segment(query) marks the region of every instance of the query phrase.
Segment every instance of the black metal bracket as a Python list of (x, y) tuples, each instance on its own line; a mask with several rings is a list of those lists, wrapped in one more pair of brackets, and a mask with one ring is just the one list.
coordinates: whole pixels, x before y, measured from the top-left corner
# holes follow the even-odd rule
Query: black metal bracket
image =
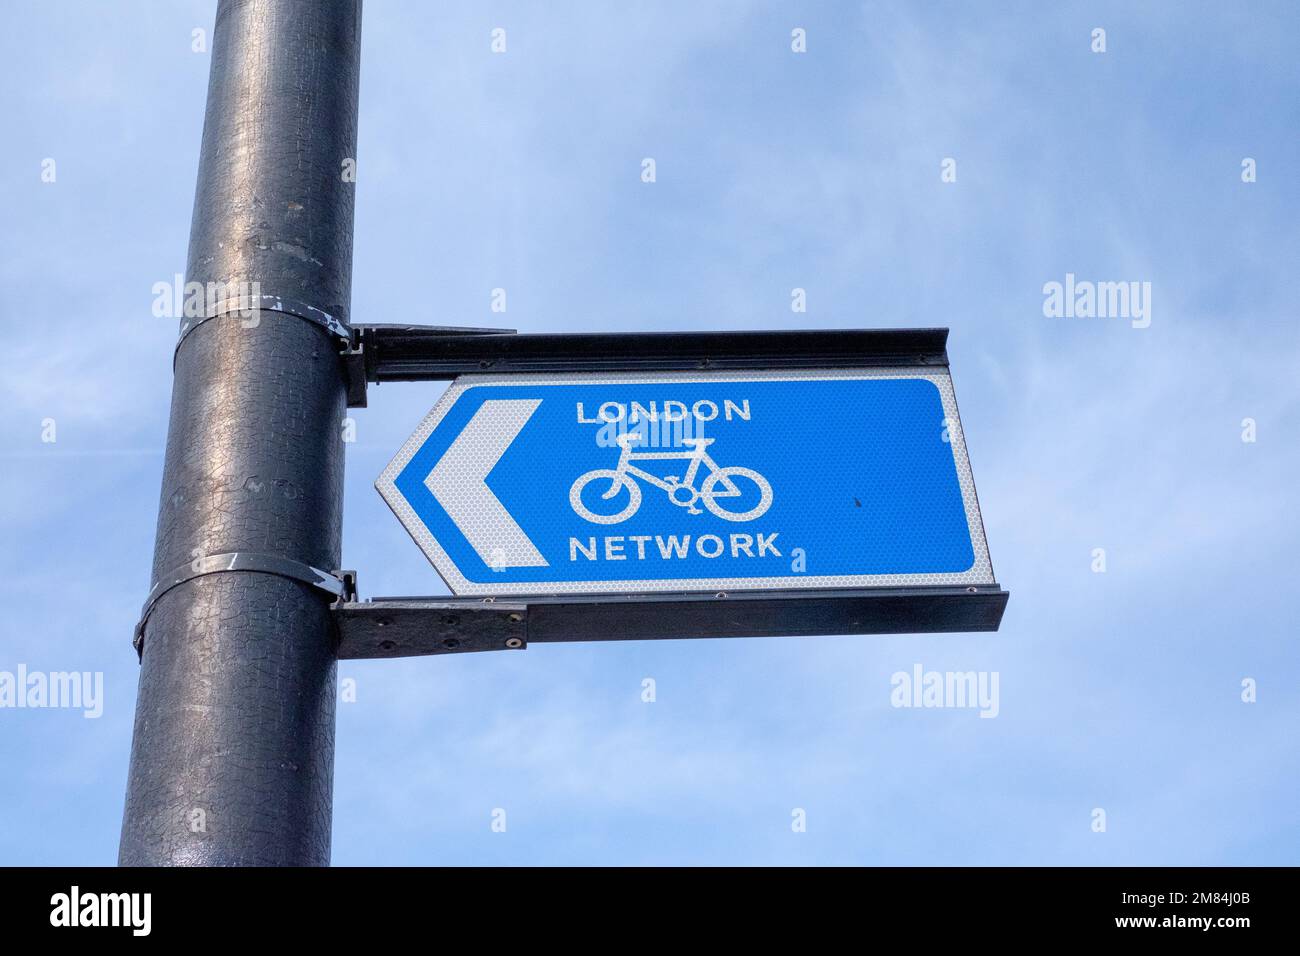
[(511, 598), (443, 597), (391, 597), (362, 602), (342, 601), (332, 605), (339, 638), (339, 659), (384, 658), (526, 648), (535, 643), (746, 637), (997, 631), (1010, 594), (997, 585), (975, 586), (696, 593), (604, 594)]
[(513, 336), (515, 331), (510, 329), (379, 324), (352, 327), (350, 335), (341, 353), (347, 378), (348, 407), (367, 407), (367, 382), (380, 382), (379, 371), (385, 362), (402, 361), (402, 356), (412, 351), (425, 352), (436, 352), (442, 344), (468, 336)]
[(195, 578), (211, 574), (235, 572), (253, 572), (277, 575), (310, 585), (334, 597), (335, 603), (356, 600), (356, 574), (352, 571), (324, 571), (308, 564), (277, 555), (242, 551), (197, 556), (191, 561), (169, 570), (155, 582), (148, 595), (133, 633), (132, 643), (139, 657), (143, 655), (144, 632), (153, 609), (160, 598), (173, 588)]
[(687, 371), (739, 369), (782, 370), (804, 368), (917, 367), (947, 366), (947, 329), (820, 330), (624, 333), (517, 334), (513, 330), (399, 325), (357, 325), (341, 354), (347, 374), (349, 407), (366, 407), (367, 384), (395, 381), (443, 381), (467, 374)]
[(362, 602), (342, 602), (332, 605), (338, 638), (337, 655), (340, 659), (374, 659), (497, 650), (524, 649), (527, 645), (528, 604), (508, 600), (443, 598), (431, 597), (416, 599), (393, 598)]
[(275, 295), (232, 296), (216, 303), (201, 316), (187, 317), (181, 326), (173, 353), (173, 368), (182, 343), (188, 335), (205, 322), (228, 315), (237, 317), (247, 323), (256, 324), (260, 322), (262, 312), (288, 316), (308, 321), (325, 329), (346, 347), (353, 340), (353, 330), (344, 320), (308, 303)]

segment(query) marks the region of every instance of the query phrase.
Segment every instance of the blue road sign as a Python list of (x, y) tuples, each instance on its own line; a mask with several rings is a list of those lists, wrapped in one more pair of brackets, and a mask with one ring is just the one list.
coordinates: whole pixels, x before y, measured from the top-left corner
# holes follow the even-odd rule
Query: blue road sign
[(988, 585), (995, 582), (948, 369), (879, 369), (766, 372), (464, 376), (453, 382), (375, 485), (454, 593), (467, 595)]

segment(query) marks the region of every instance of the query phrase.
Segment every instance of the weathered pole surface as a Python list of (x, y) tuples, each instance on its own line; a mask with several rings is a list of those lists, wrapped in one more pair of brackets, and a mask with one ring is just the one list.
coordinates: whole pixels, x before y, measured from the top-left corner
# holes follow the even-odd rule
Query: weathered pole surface
[[(341, 424), (347, 412), (337, 337), (312, 318), (316, 309), (346, 323), (350, 297), (354, 185), (346, 170), (356, 156), (361, 0), (222, 0), (218, 8), (188, 261), (189, 282), (259, 285), (261, 312), (256, 318), (228, 314), (191, 324), (178, 346), (153, 569), (155, 582), (201, 557), (236, 553), (277, 557), (327, 570), (339, 568), (344, 464)], [(165, 591), (152, 608), (143, 636), (141, 672), (119, 859), (122, 865), (327, 865), (330, 851), (336, 676), (327, 594), (291, 576), (261, 571), (201, 573)]]

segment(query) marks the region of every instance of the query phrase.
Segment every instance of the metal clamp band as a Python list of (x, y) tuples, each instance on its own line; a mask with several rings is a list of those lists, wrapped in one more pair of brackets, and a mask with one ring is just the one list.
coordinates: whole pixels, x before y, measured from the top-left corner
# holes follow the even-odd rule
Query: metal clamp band
[(307, 303), (271, 295), (260, 295), (255, 297), (243, 296), (230, 297), (216, 303), (204, 316), (187, 318), (181, 327), (176, 347), (177, 351), (187, 335), (206, 321), (223, 315), (238, 314), (246, 318), (251, 317), (248, 313), (259, 314), (263, 310), (288, 314), (318, 324), (343, 341), (350, 343), (352, 339), (352, 328), (344, 321)]
[(199, 557), (164, 574), (153, 586), (144, 604), (139, 621), (136, 625), (132, 644), (142, 658), (144, 628), (156, 603), (167, 591), (191, 579), (208, 574), (238, 571), (246, 571), (273, 574), (312, 585), (338, 598), (346, 596), (349, 590), (348, 582), (343, 575), (324, 571), (292, 559), (274, 555), (250, 552), (231, 552)]

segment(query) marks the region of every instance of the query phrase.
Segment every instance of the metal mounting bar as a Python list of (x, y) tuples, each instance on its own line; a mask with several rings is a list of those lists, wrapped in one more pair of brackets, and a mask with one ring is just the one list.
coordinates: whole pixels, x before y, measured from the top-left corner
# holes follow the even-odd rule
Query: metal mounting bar
[(351, 347), (343, 353), (349, 371), (349, 405), (364, 407), (366, 382), (449, 380), (469, 373), (556, 373), (733, 369), (850, 368), (869, 366), (947, 366), (947, 329), (822, 330), (624, 333), (516, 334), (505, 330), (432, 328), (414, 326), (372, 325), (355, 327)]
[(352, 327), (347, 345), (341, 353), (347, 378), (348, 407), (367, 407), (367, 381), (380, 381), (368, 371), (378, 364), (378, 355), (399, 356), (412, 348), (431, 349), (434, 344), (454, 340), (466, 336), (514, 336), (514, 329), (391, 324), (374, 324)]
[(814, 591), (573, 595), (494, 600), (475, 597), (395, 597), (333, 605), (340, 642), (337, 654), (341, 659), (408, 656), (519, 648), (535, 643), (706, 638), (997, 631), (1009, 596), (998, 584), (976, 587), (841, 589)]
[(345, 602), (332, 605), (338, 638), (337, 655), (339, 659), (373, 659), (496, 650), (523, 649), (527, 643), (527, 604), (516, 602), (431, 597), (412, 599), (397, 598), (363, 602)]

